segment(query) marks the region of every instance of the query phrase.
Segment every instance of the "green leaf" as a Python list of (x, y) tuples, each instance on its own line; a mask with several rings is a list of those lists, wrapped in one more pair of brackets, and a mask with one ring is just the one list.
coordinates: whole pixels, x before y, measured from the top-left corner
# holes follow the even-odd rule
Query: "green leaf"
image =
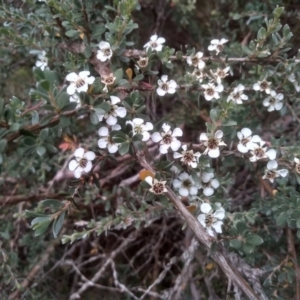
[(215, 123), (219, 120), (221, 112), (220, 110), (216, 109), (212, 109), (210, 112), (210, 117), (213, 123)]
[(95, 108), (99, 108), (106, 112), (106, 113), (110, 111), (111, 110), (111, 106), (108, 102), (104, 101), (102, 103), (96, 106), (95, 107)]
[(141, 81), (144, 77), (144, 75), (142, 74), (138, 74), (140, 75), (135, 76), (133, 80), (135, 82)]
[(63, 207), (64, 203), (62, 201), (54, 199), (46, 199), (42, 201), (41, 201), (40, 205), (44, 208), (49, 207), (51, 207), (55, 209), (56, 210), (58, 210)]
[(39, 123), (39, 114), (35, 111), (33, 111), (32, 114), (31, 121), (32, 125)]
[(298, 219), (296, 224), (297, 228), (300, 228), (300, 219)]
[(132, 137), (132, 141), (141, 141), (143, 137), (143, 135), (141, 134), (136, 134)]
[(77, 106), (77, 102), (71, 102), (67, 104), (61, 109), (62, 112), (74, 110)]
[(51, 216), (47, 215), (42, 217), (37, 217), (32, 220), (31, 222), (31, 226), (34, 227), (34, 225), (38, 226), (39, 223), (49, 222), (50, 221), (51, 223), (52, 218), (51, 220)]
[(48, 124), (56, 114), (55, 113), (51, 113), (47, 115), (42, 118), (40, 122), (41, 126), (44, 126)]
[(64, 211), (59, 215), (58, 219), (57, 217), (53, 223), (52, 228), (53, 234), (55, 238), (57, 237), (62, 227), (64, 222), (65, 216), (66, 211)]
[(0, 153), (3, 153), (7, 145), (7, 140), (5, 139), (1, 139), (0, 142)]
[(117, 131), (112, 131), (110, 134), (110, 135), (112, 138), (113, 142), (118, 143), (128, 143), (128, 137), (125, 133)]
[(50, 85), (49, 81), (45, 80), (43, 80), (38, 83), (38, 88), (40, 91), (40, 86), (43, 90), (41, 91), (46, 90), (44, 91), (49, 91), (50, 89)]
[(47, 148), (46, 149), (52, 153), (57, 153), (58, 151), (58, 149), (54, 146), (53, 145), (44, 143), (43, 146)]
[(260, 40), (264, 39), (266, 38), (266, 34), (267, 34), (266, 30), (263, 26), (262, 29), (261, 27), (257, 34), (257, 39)]
[(26, 136), (23, 140), (24, 145), (28, 146), (32, 146), (36, 144), (36, 140), (33, 138), (29, 136)]
[(236, 126), (237, 124), (237, 122), (233, 120), (227, 120), (229, 121), (224, 121), (226, 122), (222, 123), (222, 126)]
[(124, 155), (128, 153), (130, 145), (130, 143), (126, 142), (122, 143), (119, 145), (119, 153), (120, 155)]
[(2, 116), (4, 108), (4, 101), (1, 97), (0, 99), (0, 118)]
[(286, 212), (282, 212), (282, 214), (281, 212), (277, 218), (276, 217), (276, 222), (278, 226), (282, 226), (281, 227), (286, 225), (287, 219), (288, 217)]
[(248, 243), (252, 245), (257, 246), (263, 243), (264, 242), (262, 238), (259, 235), (255, 234), (249, 234), (246, 238), (246, 243)]
[(94, 111), (93, 110), (90, 114), (90, 117), (91, 123), (95, 125), (99, 123), (99, 119), (96, 112)]
[(49, 133), (49, 129), (47, 128), (43, 128), (45, 129), (42, 129), (39, 135), (39, 137), (41, 140), (42, 141), (47, 141), (48, 139)]
[(116, 77), (115, 81), (116, 85), (123, 77), (123, 71), (120, 67), (120, 69), (118, 69), (114, 72), (114, 76)]
[(280, 17), (284, 10), (284, 7), (276, 7), (274, 11), (273, 10), (274, 17), (278, 19)]
[(242, 245), (242, 241), (237, 239), (234, 239), (230, 241), (230, 245), (232, 248), (239, 249)]
[(42, 146), (38, 146), (36, 150), (36, 151), (39, 156), (43, 156), (46, 152), (46, 148)]
[(65, 35), (69, 37), (78, 37), (79, 36), (79, 32), (76, 30), (69, 30), (65, 32)]

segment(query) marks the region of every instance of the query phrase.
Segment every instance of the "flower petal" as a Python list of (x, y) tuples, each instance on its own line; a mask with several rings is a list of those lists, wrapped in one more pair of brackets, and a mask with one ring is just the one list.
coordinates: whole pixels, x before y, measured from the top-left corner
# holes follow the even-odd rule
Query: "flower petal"
[(154, 140), (152, 141), (156, 143), (161, 141), (162, 139), (162, 137), (160, 133), (158, 132), (156, 132), (152, 134), (151, 137), (151, 139)]
[(88, 159), (90, 161), (94, 160), (96, 156), (94, 152), (93, 151), (89, 151), (84, 154), (84, 158)]
[(85, 152), (83, 148), (77, 148), (74, 153), (74, 156), (79, 158), (83, 158), (84, 154), (84, 152)]
[(68, 167), (70, 171), (74, 171), (78, 166), (79, 165), (77, 161), (75, 160), (71, 160), (69, 163)]
[(210, 204), (206, 203), (202, 203), (200, 207), (201, 211), (206, 214), (208, 214), (210, 212), (212, 208)]

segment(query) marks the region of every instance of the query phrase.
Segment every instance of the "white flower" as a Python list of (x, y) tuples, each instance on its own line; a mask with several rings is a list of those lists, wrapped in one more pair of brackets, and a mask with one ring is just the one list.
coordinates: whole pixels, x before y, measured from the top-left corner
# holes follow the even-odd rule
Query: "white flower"
[(72, 102), (76, 102), (77, 104), (76, 108), (81, 107), (81, 103), (80, 98), (77, 94), (74, 94), (70, 96), (69, 101)]
[(205, 63), (201, 58), (203, 57), (203, 53), (199, 51), (199, 53), (198, 51), (195, 55), (191, 56), (189, 56), (185, 59), (187, 59), (187, 63), (190, 65), (192, 65), (196, 68), (203, 69), (205, 67)]
[(103, 62), (104, 62), (112, 57), (112, 52), (113, 54), (111, 47), (109, 43), (105, 41), (101, 41), (99, 44), (100, 51), (99, 49), (97, 52), (97, 59), (98, 59)]
[(158, 52), (162, 50), (163, 45), (161, 44), (165, 43), (165, 39), (161, 37), (159, 37), (155, 34), (150, 37), (150, 41), (144, 45), (144, 49), (145, 47), (147, 52), (150, 47), (152, 51), (154, 50)]
[(222, 84), (220, 84), (216, 86), (212, 83), (207, 83), (209, 84), (204, 84), (200, 86), (204, 89), (204, 96), (207, 101), (209, 101), (215, 98), (215, 99), (219, 99), (220, 98), (219, 93), (221, 93), (223, 90), (224, 89)]
[(150, 176), (147, 176), (145, 179), (145, 181), (152, 187), (148, 190), (151, 192), (157, 195), (162, 193), (167, 192), (166, 186), (166, 181), (159, 181), (156, 179)]
[(100, 122), (105, 118), (108, 125), (115, 125), (117, 122), (117, 117), (123, 118), (125, 117), (127, 112), (125, 108), (124, 107), (120, 107), (116, 105), (118, 103), (122, 101), (117, 97), (115, 96), (110, 96), (111, 101), (106, 101), (111, 107), (109, 111), (103, 114), (99, 113), (97, 113), (98, 118)]
[(181, 160), (180, 161), (192, 167), (192, 168), (196, 168), (197, 167), (197, 163), (201, 155), (199, 152), (193, 153), (193, 150), (187, 150), (187, 145), (183, 145), (182, 147), (183, 151), (181, 153), (175, 152), (174, 151), (173, 158), (176, 159), (181, 158)]
[(185, 172), (183, 172), (177, 177), (179, 178), (174, 179), (173, 184), (174, 188), (178, 190), (180, 195), (184, 197), (186, 197), (189, 195), (197, 195), (198, 190), (191, 176)]
[(205, 76), (205, 75), (202, 70), (201, 70), (197, 68), (195, 68), (193, 72), (190, 74), (195, 77), (196, 77), (197, 80), (201, 83), (203, 80)]
[(206, 196), (210, 196), (214, 194), (214, 189), (217, 189), (219, 186), (220, 185), (218, 180), (214, 178), (214, 174), (213, 173), (209, 173), (203, 172), (200, 177), (199, 189), (203, 189), (203, 194)]
[(38, 54), (38, 59), (35, 64), (36, 66), (37, 67), (41, 69), (43, 72), (44, 70), (48, 65), (48, 58), (46, 56), (46, 52), (44, 51), (40, 51), (42, 52)]
[(91, 151), (87, 151), (87, 152), (82, 148), (77, 148), (74, 153), (75, 159), (70, 161), (68, 166), (70, 171), (74, 171), (74, 175), (76, 178), (80, 178), (82, 173), (83, 172), (88, 173), (92, 168), (92, 162), (95, 158), (95, 153)]
[(215, 76), (215, 77), (218, 84), (221, 84), (222, 79), (224, 79), (227, 75), (228, 77), (228, 72), (230, 69), (230, 67), (227, 67), (223, 69), (218, 68), (216, 72), (212, 74)]
[(227, 102), (232, 101), (236, 103), (236, 104), (240, 104), (244, 103), (241, 101), (246, 100), (248, 100), (248, 96), (244, 94), (243, 95), (244, 87), (242, 84), (239, 84), (238, 86), (234, 88), (234, 90), (230, 94), (227, 99)]
[(261, 178), (265, 179), (269, 179), (273, 184), (275, 178), (280, 177), (278, 176), (285, 177), (286, 177), (288, 173), (288, 170), (286, 169), (276, 170), (278, 166), (278, 163), (274, 160), (268, 161), (267, 168), (263, 177)]
[(271, 90), (270, 88), (271, 82), (269, 82), (265, 80), (261, 81), (259, 81), (253, 85), (253, 89), (257, 91), (266, 92), (264, 93), (270, 94)]
[(143, 135), (142, 141), (148, 141), (150, 137), (149, 130), (153, 130), (153, 124), (149, 122), (146, 122), (144, 125), (144, 120), (140, 118), (135, 118), (131, 121), (126, 121), (126, 124), (130, 124), (132, 127), (133, 134), (139, 134)]
[(72, 95), (77, 91), (78, 93), (83, 92), (87, 92), (88, 88), (88, 85), (93, 83), (95, 79), (95, 77), (91, 76), (89, 78), (90, 72), (88, 71), (83, 71), (79, 73), (79, 75), (73, 72), (67, 75), (66, 78), (67, 81), (70, 81), (70, 84), (67, 89), (67, 93), (70, 95)]
[(211, 40), (210, 44), (208, 48), (209, 51), (216, 51), (217, 56), (218, 54), (218, 53), (222, 51), (224, 47), (224, 44), (228, 42), (228, 40), (224, 38), (220, 39), (222, 40), (215, 39)]
[[(108, 128), (106, 127), (101, 127), (98, 131), (99, 136), (102, 137), (98, 140), (98, 144), (99, 148), (103, 149), (107, 148), (109, 153), (115, 153), (119, 150), (118, 149), (119, 144), (114, 142), (111, 137), (110, 137)], [(112, 130), (120, 130), (121, 128), (121, 126), (117, 124), (116, 124), (112, 126)]]
[(205, 133), (201, 133), (200, 137), (200, 141), (204, 141), (204, 146), (206, 146), (207, 147), (203, 154), (207, 154), (211, 157), (214, 158), (219, 157), (220, 153), (219, 147), (222, 146), (226, 146), (226, 144), (222, 141), (223, 133), (221, 130), (218, 130), (214, 135), (214, 136), (207, 137), (209, 136)]
[(276, 91), (272, 90), (270, 91), (270, 95), (269, 97), (264, 99), (263, 101), (263, 105), (266, 107), (268, 107), (268, 111), (270, 112), (276, 110), (280, 110), (283, 106), (282, 100), (284, 99), (284, 95), (281, 93), (277, 94)]
[(295, 165), (295, 170), (299, 175), (300, 173), (300, 160), (299, 159), (295, 157), (294, 159)]
[(200, 208), (203, 213), (198, 216), (198, 220), (201, 224), (204, 228), (205, 227), (209, 235), (214, 237), (215, 236), (215, 232), (218, 233), (222, 233), (222, 227), (223, 223), (222, 221), (225, 217), (225, 211), (223, 207), (222, 207), (220, 203), (215, 204), (217, 208), (215, 211), (213, 211), (211, 205), (207, 203), (203, 203)]
[(253, 150), (255, 146), (254, 142), (255, 143), (259, 143), (261, 140), (261, 139), (258, 135), (254, 135), (252, 138), (252, 131), (248, 128), (244, 128), (239, 132), (237, 132), (238, 139), (240, 140), (238, 146), (237, 145), (238, 150), (242, 153), (246, 153), (250, 150)]
[(177, 151), (180, 147), (181, 143), (176, 137), (184, 135), (181, 129), (179, 128), (175, 128), (172, 133), (171, 128), (168, 124), (164, 123), (162, 126), (163, 132), (160, 133), (158, 132), (153, 133), (151, 137), (154, 143), (155, 142), (160, 142), (160, 153), (165, 154), (167, 153), (170, 146), (173, 151)]
[(167, 75), (163, 75), (158, 81), (158, 85), (159, 87), (157, 89), (157, 94), (160, 96), (165, 96), (166, 93), (173, 94), (176, 92), (177, 84), (174, 80), (172, 80), (168, 81), (168, 77)]
[(265, 143), (265, 142), (261, 140), (257, 145), (255, 142), (253, 150), (250, 151), (253, 156), (248, 159), (252, 162), (255, 162), (260, 159), (267, 158), (271, 159), (269, 160), (274, 160), (276, 157), (276, 151), (273, 149), (271, 149), (267, 151), (267, 147), (263, 147)]

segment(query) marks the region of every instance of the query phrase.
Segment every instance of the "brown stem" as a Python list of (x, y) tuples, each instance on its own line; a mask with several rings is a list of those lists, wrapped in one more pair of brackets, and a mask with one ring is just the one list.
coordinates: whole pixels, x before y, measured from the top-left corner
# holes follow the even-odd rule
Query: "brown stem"
[(295, 249), (294, 240), (293, 234), (291, 229), (288, 226), (287, 229), (287, 237), (288, 247), (288, 251), (293, 259), (295, 272), (296, 274), (296, 278), (295, 276), (296, 282), (296, 295), (295, 299), (300, 299), (300, 269), (297, 260), (297, 254)]
[[(228, 278), (242, 290), (243, 290), (249, 299), (254, 300), (258, 300), (260, 299), (256, 294), (249, 284), (245, 280), (237, 270), (233, 267), (228, 258), (228, 254), (225, 248), (219, 243), (217, 249), (212, 255), (213, 259), (217, 262)], [(214, 241), (216, 243), (216, 239), (210, 236), (192, 214), (188, 211), (184, 205), (178, 198), (175, 194), (170, 187), (167, 187), (166, 195), (169, 199), (174, 205), (185, 219), (188, 224), (200, 241), (200, 242), (206, 246), (209, 251)], [(146, 159), (144, 153), (140, 151), (136, 151), (137, 158), (140, 164), (145, 168), (154, 173), (156, 172)]]

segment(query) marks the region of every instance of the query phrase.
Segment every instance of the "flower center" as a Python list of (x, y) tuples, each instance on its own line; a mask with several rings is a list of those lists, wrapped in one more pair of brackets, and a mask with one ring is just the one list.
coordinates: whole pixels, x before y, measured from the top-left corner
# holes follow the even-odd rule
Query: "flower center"
[(235, 101), (236, 100), (240, 99), (241, 94), (242, 93), (238, 92), (234, 94), (233, 93), (232, 97)]
[(77, 89), (78, 88), (79, 88), (85, 85), (85, 81), (81, 78), (79, 77), (76, 82), (75, 84)]
[(186, 188), (190, 188), (192, 185), (192, 184), (191, 180), (187, 179), (186, 179), (182, 182), (182, 186)]
[(114, 115), (116, 115), (115, 110), (116, 109), (114, 105), (112, 105), (109, 112), (108, 111), (108, 115), (116, 116)]
[(139, 66), (142, 67), (146, 67), (148, 63), (148, 58), (140, 58), (138, 62)]
[(226, 74), (223, 70), (219, 70), (217, 73), (218, 77), (223, 78), (227, 77), (226, 76)]
[(246, 146), (249, 141), (250, 141), (250, 137), (246, 138), (244, 138), (241, 140), (241, 144), (244, 146)]
[(152, 188), (155, 194), (162, 194), (164, 191), (164, 184), (160, 182), (155, 183), (152, 187)]
[(143, 133), (143, 129), (141, 125), (137, 125), (136, 127), (135, 125), (134, 132), (137, 134), (142, 134)]
[(173, 140), (173, 138), (170, 134), (166, 134), (163, 138), (162, 141), (163, 139), (164, 144), (171, 144)]
[(152, 42), (151, 45), (152, 48), (155, 48), (159, 45), (155, 42)]
[(270, 104), (274, 104), (276, 101), (276, 99), (274, 98), (270, 98), (269, 101)]
[(104, 76), (103, 80), (101, 81), (106, 85), (111, 85), (113, 84), (115, 79), (114, 77), (109, 75), (110, 76)]
[(112, 137), (108, 136), (107, 139), (108, 144), (113, 145), (116, 143), (112, 140)]
[(207, 95), (212, 96), (214, 95), (215, 91), (213, 88), (208, 88), (206, 91)]
[(210, 227), (213, 223), (213, 219), (212, 215), (206, 215), (205, 220), (206, 227)]
[(167, 91), (168, 89), (168, 84), (167, 83), (163, 83), (161, 87), (164, 91)]
[(81, 158), (78, 163), (80, 164), (78, 165), (82, 168), (85, 168), (87, 166), (88, 160), (84, 158)]
[(262, 83), (261, 81), (260, 87), (262, 90), (266, 90), (268, 87), (268, 83), (264, 81)]
[(265, 153), (264, 149), (260, 148), (256, 148), (254, 151), (254, 155), (259, 158), (263, 158), (265, 154)]
[(208, 148), (210, 149), (214, 149), (218, 148), (219, 142), (216, 138), (209, 138), (208, 143)]
[(266, 176), (268, 179), (272, 179), (276, 177), (276, 171), (272, 170), (267, 170), (266, 172)]
[(188, 164), (192, 162), (193, 162), (194, 159), (193, 150), (189, 150), (191, 151), (186, 151), (183, 156), (184, 162), (184, 163)]
[(105, 56), (109, 57), (111, 55), (111, 51), (108, 47), (107, 49), (103, 49), (105, 50), (103, 51)]
[(222, 44), (218, 44), (220, 45), (217, 45), (217, 48), (219, 52), (223, 51), (224, 47)]
[(191, 60), (193, 65), (198, 65), (199, 60), (197, 56), (194, 56)]

